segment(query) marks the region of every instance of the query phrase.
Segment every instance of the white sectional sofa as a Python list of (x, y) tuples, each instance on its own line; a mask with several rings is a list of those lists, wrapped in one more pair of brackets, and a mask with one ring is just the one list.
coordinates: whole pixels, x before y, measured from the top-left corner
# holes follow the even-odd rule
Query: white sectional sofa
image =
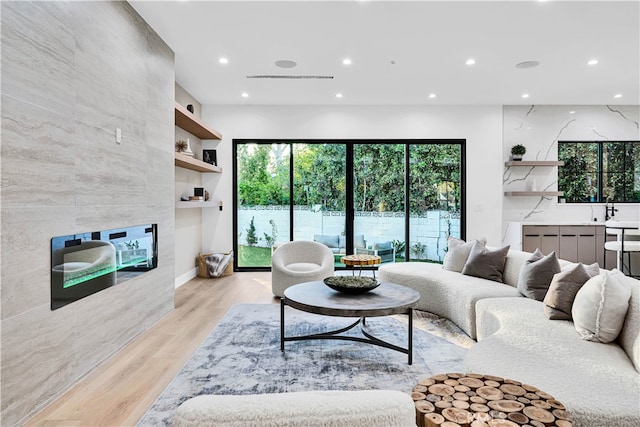
[[(505, 377), (533, 385), (554, 396), (565, 404), (577, 427), (634, 427), (640, 424), (640, 280), (625, 278), (632, 292), (622, 331), (615, 342), (606, 344), (583, 340), (570, 320), (550, 320), (544, 312), (542, 302), (522, 296), (516, 289), (522, 265), (532, 254), (513, 250), (508, 253), (504, 271), (504, 284), (445, 270), (439, 264), (417, 263), (398, 263), (381, 266), (378, 273), (381, 280), (405, 285), (417, 290), (421, 295), (417, 309), (431, 312), (450, 319), (479, 342), (469, 350), (465, 363), (466, 371)], [(559, 260), (562, 267), (570, 262)]]

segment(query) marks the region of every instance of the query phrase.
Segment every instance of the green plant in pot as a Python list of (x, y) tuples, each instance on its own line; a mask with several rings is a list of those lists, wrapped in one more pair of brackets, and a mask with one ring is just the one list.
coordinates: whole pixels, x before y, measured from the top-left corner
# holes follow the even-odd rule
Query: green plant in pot
[(518, 145), (514, 145), (511, 149), (511, 153), (512, 159), (514, 161), (521, 161), (523, 157), (523, 156), (526, 152), (526, 147), (520, 144), (516, 144)]

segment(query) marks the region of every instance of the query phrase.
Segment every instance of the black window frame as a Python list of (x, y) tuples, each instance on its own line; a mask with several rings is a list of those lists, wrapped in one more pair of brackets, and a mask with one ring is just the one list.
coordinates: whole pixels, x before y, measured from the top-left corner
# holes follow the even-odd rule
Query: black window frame
[[(353, 185), (353, 149), (356, 144), (378, 143), (383, 144), (405, 144), (405, 183), (409, 182), (410, 153), (408, 148), (413, 144), (455, 144), (460, 145), (460, 180), (461, 184), (460, 195), (460, 238), (466, 240), (466, 139), (332, 139), (278, 139), (242, 138), (244, 139), (232, 139), (233, 163), (233, 248), (236, 249), (238, 244), (238, 226), (237, 221), (238, 197), (238, 146), (244, 144), (293, 144), (297, 143), (314, 144), (325, 144), (330, 143), (345, 144), (347, 148), (346, 159), (346, 175), (347, 185)], [(405, 190), (405, 241), (410, 241), (410, 215), (409, 196)], [(238, 259), (234, 256), (234, 271), (270, 271), (271, 267), (260, 267), (238, 266)], [(345, 201), (347, 218), (354, 218), (353, 195), (347, 192)], [(294, 223), (293, 210), (290, 210), (289, 237), (293, 235)], [(353, 221), (347, 221), (345, 230), (348, 236), (353, 236)], [(291, 155), (289, 173), (291, 182), (293, 182), (293, 157)], [(353, 244), (352, 239), (346, 239), (347, 251), (353, 252)], [(405, 249), (405, 259), (410, 259), (409, 244)], [(293, 201), (293, 186), (290, 186), (290, 200)]]
[[(564, 202), (571, 204), (600, 204), (608, 202), (612, 202), (622, 204), (636, 204), (640, 203), (640, 198), (633, 200), (609, 198), (604, 186), (606, 181), (605, 175), (625, 173), (628, 167), (633, 165), (633, 159), (629, 159), (627, 154), (624, 155), (622, 171), (613, 171), (605, 170), (605, 145), (618, 143), (623, 144), (637, 144), (637, 150), (640, 150), (640, 141), (635, 140), (597, 141), (580, 141), (569, 140), (565, 141), (558, 141), (558, 160), (564, 161), (561, 155), (561, 144), (596, 144), (596, 182), (594, 198), (586, 197), (587, 200), (582, 201), (570, 200), (563, 196), (559, 197), (559, 200), (564, 199)], [(624, 186), (623, 194), (631, 194), (633, 191), (633, 180), (629, 183), (625, 182)], [(563, 167), (566, 167), (566, 161), (564, 166), (560, 166), (558, 172), (558, 190), (566, 192), (566, 188), (560, 187), (560, 174)]]

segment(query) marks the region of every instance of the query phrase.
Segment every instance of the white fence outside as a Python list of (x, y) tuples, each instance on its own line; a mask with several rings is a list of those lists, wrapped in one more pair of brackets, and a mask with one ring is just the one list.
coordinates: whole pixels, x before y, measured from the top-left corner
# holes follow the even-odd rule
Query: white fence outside
[[(446, 240), (449, 234), (455, 237), (460, 237), (460, 216), (447, 211), (434, 210), (420, 216), (411, 216), (410, 221), (411, 239), (409, 243), (410, 249), (418, 243), (426, 247), (422, 259), (441, 261), (446, 253)], [(258, 239), (257, 246), (269, 247), (268, 240), (264, 235), (272, 237), (272, 220), (276, 227), (275, 242), (288, 241), (289, 217), (289, 206), (257, 206), (255, 207), (241, 207), (238, 212), (238, 245), (247, 245), (246, 239), (252, 218), (254, 219), (255, 234)], [(405, 218), (403, 213), (385, 212), (356, 212), (354, 235), (363, 234), (368, 246), (381, 242), (397, 240), (404, 241)], [(296, 225), (293, 240), (313, 240), (313, 234), (330, 234), (345, 235), (345, 213), (303, 207), (294, 207), (294, 221)], [(412, 253), (412, 258), (418, 257)]]

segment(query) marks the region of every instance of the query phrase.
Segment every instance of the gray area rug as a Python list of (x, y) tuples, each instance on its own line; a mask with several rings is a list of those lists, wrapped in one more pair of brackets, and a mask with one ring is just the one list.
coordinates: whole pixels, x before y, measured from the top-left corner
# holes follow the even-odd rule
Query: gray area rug
[[(200, 394), (249, 394), (320, 390), (394, 389), (410, 393), (412, 388), (420, 379), (439, 373), (461, 371), (463, 358), (467, 350), (474, 342), (451, 322), (428, 313), (414, 312), (413, 364), (409, 367), (406, 354), (373, 345), (349, 341), (321, 340), (285, 342), (285, 352), (280, 351), (280, 307), (276, 304), (239, 304), (232, 307), (178, 374), (139, 421), (138, 426), (170, 426), (174, 412), (183, 401)], [(357, 319), (321, 316), (302, 312), (286, 306), (286, 336), (303, 335), (337, 329), (351, 323)], [(377, 337), (403, 347), (407, 345), (407, 316), (367, 318), (367, 329)], [(346, 334), (361, 336), (357, 328)]]

